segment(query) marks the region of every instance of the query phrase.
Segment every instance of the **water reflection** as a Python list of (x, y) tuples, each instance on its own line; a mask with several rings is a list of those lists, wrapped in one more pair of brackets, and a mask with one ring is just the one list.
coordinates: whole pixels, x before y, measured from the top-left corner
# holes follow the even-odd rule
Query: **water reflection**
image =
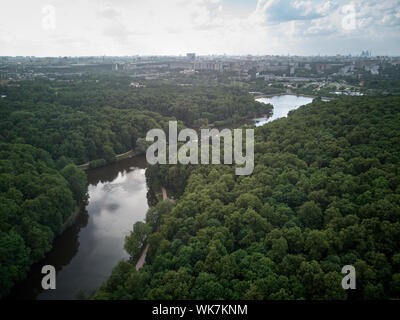
[[(112, 269), (120, 260), (128, 257), (123, 248), (124, 238), (132, 229), (132, 225), (137, 221), (144, 220), (148, 205), (148, 189), (146, 184), (145, 173), (146, 161), (143, 157), (122, 160), (109, 166), (88, 171), (88, 203), (82, 209), (75, 224), (66, 230), (60, 237), (56, 238), (52, 250), (45, 259), (32, 267), (27, 279), (15, 287), (9, 298), (14, 299), (74, 299), (80, 289), (87, 293), (97, 288), (110, 274)], [(57, 273), (57, 290), (41, 290), (41, 284), (42, 275), (41, 270), (42, 266), (48, 264), (55, 266)]]
[(282, 117), (286, 117), (289, 111), (296, 109), (301, 106), (312, 102), (313, 98), (301, 96), (291, 95), (281, 95), (279, 96), (275, 96), (268, 98), (259, 98), (255, 100), (263, 103), (268, 103), (272, 104), (274, 108), (273, 111), (273, 115), (269, 118), (255, 118), (254, 120), (256, 126), (261, 126), (268, 122), (269, 122)]

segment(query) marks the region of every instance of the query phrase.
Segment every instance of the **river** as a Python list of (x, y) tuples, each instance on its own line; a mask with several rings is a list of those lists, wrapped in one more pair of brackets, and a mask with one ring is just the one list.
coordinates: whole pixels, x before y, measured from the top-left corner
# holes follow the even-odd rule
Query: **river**
[[(88, 181), (88, 200), (86, 206), (83, 206), (76, 222), (54, 241), (53, 248), (43, 260), (33, 265), (26, 280), (15, 286), (8, 299), (75, 299), (80, 289), (87, 294), (94, 290), (109, 277), (113, 268), (119, 260), (128, 258), (128, 254), (123, 250), (124, 239), (130, 232), (134, 223), (138, 221), (144, 221), (148, 206), (148, 190), (145, 177), (146, 157), (136, 157), (121, 160), (108, 166), (87, 171)], [(53, 265), (56, 269), (56, 290), (42, 290), (41, 285), (42, 276), (41, 271), (42, 265)]]
[[(87, 171), (88, 183), (88, 201), (82, 208), (74, 224), (61, 235), (55, 239), (52, 249), (43, 260), (33, 265), (30, 270), (27, 279), (14, 287), (8, 299), (75, 299), (79, 291), (89, 294), (98, 288), (100, 284), (108, 278), (114, 266), (122, 259), (127, 259), (128, 255), (123, 248), (125, 236), (129, 234), (134, 223), (138, 221), (144, 221), (148, 206), (148, 189), (145, 178), (146, 160), (144, 156), (124, 159), (108, 166)], [(266, 103), (271, 103), (274, 107), (274, 112), (272, 118), (260, 118), (254, 119), (257, 127), (278, 118), (287, 116), (288, 112), (312, 101), (312, 98), (290, 95), (282, 95), (269, 98), (260, 98), (255, 100)], [(53, 265), (56, 269), (56, 290), (43, 290), (41, 286), (42, 275), (41, 271), (42, 265)]]
[(267, 98), (257, 98), (256, 101), (264, 103), (269, 103), (274, 106), (273, 115), (269, 118), (264, 117), (258, 118), (253, 119), (257, 127), (265, 124), (266, 123), (282, 117), (286, 117), (289, 111), (296, 109), (301, 106), (312, 102), (313, 99), (309, 97), (292, 95), (277, 95), (279, 96), (274, 96)]

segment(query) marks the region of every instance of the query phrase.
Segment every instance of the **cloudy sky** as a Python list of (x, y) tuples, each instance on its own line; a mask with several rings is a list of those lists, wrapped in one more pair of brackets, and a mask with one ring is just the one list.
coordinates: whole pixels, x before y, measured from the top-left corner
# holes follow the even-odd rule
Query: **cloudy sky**
[(13, 0), (0, 0), (0, 55), (70, 56), (85, 55), (177, 55), (192, 52), (199, 54), (287, 54), (295, 55), (358, 54), (363, 50), (371, 50), (374, 55), (400, 55), (400, 0), (215, 0)]

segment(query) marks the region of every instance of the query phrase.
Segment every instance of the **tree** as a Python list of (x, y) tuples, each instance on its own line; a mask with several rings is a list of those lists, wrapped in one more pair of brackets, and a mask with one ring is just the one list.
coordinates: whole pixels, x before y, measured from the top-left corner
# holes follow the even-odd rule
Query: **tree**
[(80, 169), (74, 165), (70, 164), (63, 168), (60, 173), (67, 180), (69, 188), (70, 188), (77, 203), (81, 203), (85, 198), (86, 194), (86, 187), (87, 181), (85, 173)]
[(143, 247), (145, 243), (147, 238), (151, 234), (152, 228), (143, 222), (139, 221), (133, 225), (133, 230), (130, 235), (125, 237), (125, 241), (124, 248), (130, 255), (132, 260), (135, 261), (139, 259)]
[(311, 230), (306, 237), (304, 247), (305, 251), (308, 252), (311, 259), (319, 261), (326, 253), (329, 248), (329, 244), (327, 240), (324, 232), (317, 230)]
[(174, 205), (169, 199), (162, 201), (158, 202), (156, 206), (152, 207), (149, 208), (146, 214), (146, 223), (150, 225), (153, 229), (160, 224), (160, 220), (162, 215), (166, 215), (169, 214), (174, 206)]
[(24, 241), (20, 235), (12, 231), (7, 233), (0, 232), (0, 297), (3, 297), (7, 294), (14, 283), (22, 279), (29, 267), (30, 261), (29, 256), (30, 252), (29, 248), (25, 247)]
[(317, 229), (321, 227), (322, 223), (322, 212), (319, 206), (313, 201), (307, 201), (301, 206), (300, 207), (298, 211), (298, 216), (303, 225), (311, 229)]

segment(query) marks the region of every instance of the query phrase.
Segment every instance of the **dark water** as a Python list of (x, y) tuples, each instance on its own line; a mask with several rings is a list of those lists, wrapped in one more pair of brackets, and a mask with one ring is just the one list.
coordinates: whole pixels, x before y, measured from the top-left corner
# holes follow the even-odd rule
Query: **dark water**
[[(112, 269), (120, 260), (129, 257), (123, 248), (124, 238), (132, 229), (133, 224), (138, 221), (143, 221), (148, 207), (147, 195), (148, 191), (145, 178), (146, 161), (144, 157), (136, 157), (122, 160), (106, 167), (87, 171), (88, 177), (88, 202), (82, 209), (75, 224), (66, 230), (62, 235), (55, 239), (52, 251), (48, 253), (44, 260), (32, 266), (27, 279), (15, 287), (8, 299), (75, 299), (77, 294), (81, 290), (87, 294), (96, 289), (110, 274)], [(47, 264), (55, 266), (57, 273), (55, 290), (42, 290), (41, 285), (42, 276), (41, 271), (42, 266)]]

